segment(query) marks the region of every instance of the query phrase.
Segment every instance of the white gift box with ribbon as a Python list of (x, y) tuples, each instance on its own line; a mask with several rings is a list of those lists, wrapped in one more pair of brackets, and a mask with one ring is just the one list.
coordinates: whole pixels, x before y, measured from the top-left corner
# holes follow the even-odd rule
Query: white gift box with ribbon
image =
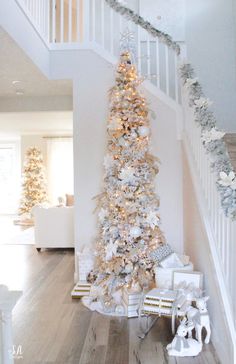
[(87, 277), (89, 273), (90, 273), (94, 266), (94, 253), (89, 249), (84, 248), (81, 252), (77, 252), (78, 266), (78, 275), (79, 281), (87, 281)]
[[(179, 271), (180, 269), (179, 267), (165, 268), (163, 268), (159, 266), (158, 266), (154, 268), (155, 272), (155, 277), (156, 285), (158, 288), (171, 289), (173, 288), (173, 274), (175, 271)], [(181, 271), (193, 271), (193, 265), (190, 261), (190, 263), (181, 267)]]

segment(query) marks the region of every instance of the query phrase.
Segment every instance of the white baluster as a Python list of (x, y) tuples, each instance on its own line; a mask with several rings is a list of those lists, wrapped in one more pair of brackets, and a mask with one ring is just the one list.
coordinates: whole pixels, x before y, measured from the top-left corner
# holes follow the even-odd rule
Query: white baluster
[(95, 6), (95, 0), (91, 0), (92, 12), (92, 40), (94, 43), (96, 39), (95, 38), (96, 21)]
[(50, 41), (50, 2), (47, 0), (46, 1), (46, 12), (47, 16), (46, 23), (46, 38), (49, 43)]
[(221, 211), (220, 218), (220, 222), (221, 230), (220, 241), (221, 251), (220, 249), (221, 258), (222, 262), (223, 272), (225, 272), (225, 253), (224, 248), (225, 248), (224, 244), (225, 240), (225, 230), (224, 217), (222, 212)]
[(45, 5), (45, 0), (42, 0), (41, 16), (41, 29), (44, 39), (45, 37), (45, 28), (46, 14), (45, 9), (46, 3)]
[(167, 45), (165, 45), (165, 64), (166, 80), (166, 92), (169, 97), (169, 50)]
[(150, 49), (150, 37), (148, 34), (147, 41), (147, 78), (150, 79), (151, 75), (151, 71), (150, 73), (151, 68), (151, 64)]
[(43, 15), (44, 17), (43, 10), (44, 0), (43, 0), (40, 2), (39, 9), (39, 23), (40, 27), (39, 28), (42, 35), (43, 33), (43, 22), (44, 20)]
[(141, 47), (140, 32), (140, 28), (141, 27), (137, 26), (137, 63), (138, 73), (140, 77), (141, 75)]
[(81, 35), (82, 37), (82, 32), (81, 15), (80, 0), (76, 0), (76, 39), (79, 44), (82, 40)]
[(160, 88), (160, 58), (159, 45), (159, 41), (157, 38), (155, 43), (156, 49), (156, 83), (158, 88)]
[(175, 75), (175, 100), (178, 104), (179, 102), (179, 85), (178, 68), (178, 57), (176, 53), (174, 55), (174, 59)]
[(31, 15), (32, 15), (32, 0), (29, 0), (28, 3), (28, 10)]
[(52, 43), (55, 43), (56, 39), (56, 21), (55, 23), (56, 17), (56, 1), (54, 0), (52, 0)]
[(123, 31), (123, 25), (122, 20), (123, 16), (119, 15), (119, 19), (118, 17), (119, 21), (119, 33), (122, 33)]
[(34, 15), (36, 15), (35, 12), (35, 4), (33, 0), (32, 0), (31, 5), (31, 12), (33, 20), (35, 21), (36, 16)]
[(88, 41), (89, 43), (89, 38), (90, 20), (90, 2), (88, 1), (84, 1), (83, 4), (83, 42), (87, 43)]
[(105, 46), (105, 33), (104, 28), (105, 30), (104, 15), (105, 10), (104, 5), (104, 1), (101, 1), (101, 42), (103, 49)]
[[(68, 42), (71, 43), (72, 41), (72, 0), (67, 0), (69, 1), (68, 6)], [(89, 26), (89, 23), (87, 23), (87, 26)]]
[(110, 39), (110, 50), (112, 55), (114, 55), (114, 39), (113, 35), (114, 29), (114, 12), (112, 8), (110, 8), (110, 31), (109, 35)]
[(225, 273), (227, 281), (228, 286), (229, 288), (229, 257), (231, 241), (231, 222), (229, 218), (226, 218), (226, 222), (225, 239)]
[(36, 2), (35, 6), (36, 10), (36, 25), (39, 31), (41, 31), (41, 8), (42, 2)]
[(60, 0), (60, 40), (62, 44), (64, 41), (64, 0)]

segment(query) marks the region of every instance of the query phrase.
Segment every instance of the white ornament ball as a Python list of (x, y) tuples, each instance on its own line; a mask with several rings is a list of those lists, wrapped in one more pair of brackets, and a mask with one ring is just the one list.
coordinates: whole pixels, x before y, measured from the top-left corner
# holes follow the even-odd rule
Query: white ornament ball
[(150, 131), (151, 130), (147, 127), (145, 126), (141, 126), (138, 128), (138, 132), (140, 136), (145, 137), (149, 135)]
[(140, 236), (142, 232), (140, 227), (136, 226), (135, 226), (131, 228), (130, 231), (130, 236), (134, 237), (135, 238), (139, 237)]
[(119, 140), (119, 145), (123, 146), (121, 147), (125, 147), (129, 146), (129, 142), (122, 137), (120, 137)]
[(123, 305), (119, 304), (120, 305), (117, 305), (115, 309), (115, 313), (120, 316), (126, 315), (125, 314), (125, 309)]
[(133, 271), (133, 264), (132, 263), (128, 263), (125, 267), (125, 273), (129, 274), (130, 273)]

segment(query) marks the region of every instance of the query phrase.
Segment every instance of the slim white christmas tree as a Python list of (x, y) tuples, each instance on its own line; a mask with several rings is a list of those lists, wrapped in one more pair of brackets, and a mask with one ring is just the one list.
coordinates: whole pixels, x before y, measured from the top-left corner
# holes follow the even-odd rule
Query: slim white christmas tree
[(140, 290), (143, 286), (147, 287), (153, 280), (153, 269), (154, 263), (151, 256), (152, 252), (166, 242), (160, 229), (159, 200), (155, 192), (155, 177), (158, 172), (158, 159), (149, 153), (150, 129), (149, 125), (148, 112), (145, 99), (140, 94), (137, 88), (140, 83), (129, 52), (125, 51), (121, 55), (116, 76), (116, 85), (111, 89), (110, 98), (110, 114), (107, 128), (108, 134), (108, 151), (104, 161), (105, 172), (104, 181), (104, 192), (98, 197), (99, 219), (99, 233), (96, 246), (96, 259), (95, 268), (90, 277), (98, 288), (99, 294), (108, 305), (115, 291), (124, 286)]
[(46, 183), (44, 171), (42, 152), (36, 147), (30, 147), (26, 152), (22, 178), (23, 178), (22, 187), (22, 193), (19, 210), (19, 215), (26, 215), (30, 216), (31, 211), (34, 206), (38, 204), (43, 203), (47, 201)]

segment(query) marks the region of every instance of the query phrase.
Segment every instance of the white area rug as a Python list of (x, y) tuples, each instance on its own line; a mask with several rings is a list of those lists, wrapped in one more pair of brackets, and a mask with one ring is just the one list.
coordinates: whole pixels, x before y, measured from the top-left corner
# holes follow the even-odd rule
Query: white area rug
[(22, 231), (18, 232), (17, 234), (10, 237), (8, 241), (3, 244), (24, 245), (33, 245), (35, 244), (34, 237), (34, 228), (32, 227)]
[(22, 228), (13, 224), (13, 218), (5, 217), (0, 217), (0, 245), (10, 244), (11, 245), (33, 245), (35, 244), (34, 237), (34, 228), (32, 227), (22, 230)]

